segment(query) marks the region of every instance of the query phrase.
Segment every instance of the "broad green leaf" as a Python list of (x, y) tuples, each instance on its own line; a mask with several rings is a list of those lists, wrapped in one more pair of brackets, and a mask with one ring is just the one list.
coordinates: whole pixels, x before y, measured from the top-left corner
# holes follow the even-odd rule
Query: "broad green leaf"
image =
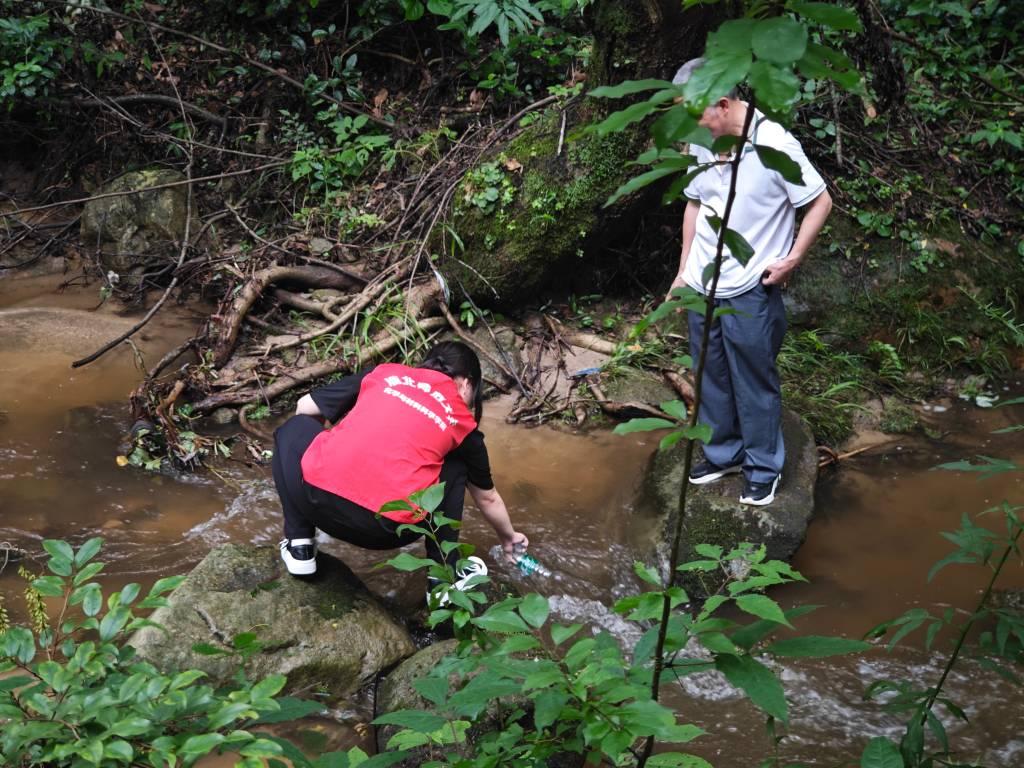
[(698, 121), (690, 112), (686, 104), (677, 104), (668, 109), (656, 120), (651, 128), (651, 132), (655, 140), (656, 147), (660, 149), (668, 148), (678, 143), (687, 141), (689, 136), (698, 126)]
[(44, 597), (61, 597), (64, 593), (64, 581), (58, 576), (45, 576), (34, 579), (31, 586)]
[(74, 555), (74, 563), (76, 567), (80, 568), (90, 561), (100, 550), (104, 540), (100, 537), (95, 537), (86, 541), (78, 550)]
[[(684, 87), (684, 96), (686, 101), (702, 109), (716, 99), (724, 96), (747, 76), (752, 64), (752, 57), (749, 47), (745, 51), (741, 50), (717, 52), (695, 71)], [(745, 25), (750, 20), (735, 20), (726, 22), (721, 27), (716, 35), (743, 23), (749, 32), (749, 25)]]
[(72, 547), (66, 541), (60, 540), (47, 539), (42, 542), (44, 550), (53, 557), (72, 562), (74, 558), (74, 553)]
[(109, 759), (118, 761), (130, 764), (134, 757), (134, 750), (127, 741), (116, 739), (104, 744), (103, 751), (103, 757)]
[(622, 435), (637, 432), (643, 432), (676, 427), (676, 423), (666, 419), (651, 417), (634, 419), (618, 425), (613, 429), (614, 434)]
[(682, 430), (683, 436), (691, 440), (696, 440), (705, 443), (710, 442), (712, 435), (712, 430), (710, 426), (704, 423), (699, 423), (691, 427), (687, 427)]
[(653, 755), (647, 762), (647, 766), (651, 766), (651, 768), (713, 768), (711, 764), (704, 759), (690, 754), (675, 752), (666, 752)]
[[(677, 165), (673, 164), (662, 164), (625, 182), (612, 194), (604, 204), (604, 208), (610, 206), (623, 197), (649, 185), (659, 179), (672, 174), (679, 173), (680, 169)], [(696, 175), (695, 171), (692, 175)]]
[(430, 512), (434, 512), (438, 508), (444, 497), (445, 483), (441, 482), (431, 486), (423, 491), (412, 494), (411, 501), (420, 507)]
[(400, 571), (413, 571), (429, 567), (435, 563), (430, 558), (418, 557), (406, 552), (403, 552), (385, 562), (384, 565), (388, 565)]
[(540, 731), (557, 722), (562, 711), (569, 700), (569, 694), (559, 690), (545, 690), (534, 698), (534, 721), (536, 728)]
[(159, 579), (153, 586), (148, 593), (150, 597), (160, 595), (177, 588), (184, 580), (186, 576), (181, 575), (177, 576), (169, 577)]
[(685, 403), (680, 400), (672, 400), (670, 401), (662, 402), (659, 406), (661, 410), (679, 421), (685, 421), (688, 415)]
[(656, 569), (639, 561), (634, 561), (634, 571), (640, 579), (648, 583), (656, 586), (661, 587), (662, 585), (660, 576)]
[(209, 733), (189, 737), (180, 748), (180, 753), (185, 756), (199, 756), (208, 754), (225, 740), (225, 735), (218, 733)]
[(808, 37), (807, 28), (802, 24), (789, 16), (781, 16), (763, 20), (759, 20), (753, 30), (751, 38), (751, 46), (754, 53), (758, 58), (778, 64), (790, 64), (797, 61), (803, 57), (807, 47)]
[(530, 593), (524, 597), (518, 609), (520, 614), (527, 623), (536, 628), (543, 626), (547, 619), (549, 611), (549, 606), (548, 599), (541, 595), (534, 593)]
[(682, 431), (676, 431), (665, 436), (660, 440), (658, 450), (663, 451), (673, 446), (685, 438)]
[(789, 9), (803, 17), (838, 31), (847, 31), (860, 32), (862, 28), (860, 20), (855, 12), (847, 8), (829, 3), (819, 2), (803, 2), (799, 0), (792, 0), (788, 4)]
[(731, 255), (745, 267), (754, 254), (754, 250), (743, 236), (735, 230), (727, 228), (724, 233), (723, 237), (725, 244), (729, 249)]
[(251, 725), (277, 723), (294, 721), (302, 718), (323, 713), (325, 709), (323, 703), (292, 697), (281, 697), (275, 700), (279, 707), (277, 711), (264, 713)]
[(780, 682), (770, 670), (751, 656), (722, 655), (715, 658), (715, 666), (726, 678), (730, 684), (744, 691), (753, 703), (769, 715), (784, 723), (788, 723), (788, 710), (783, 689)]
[(751, 65), (750, 70), (749, 81), (755, 92), (758, 104), (765, 112), (784, 113), (796, 101), (800, 90), (800, 80), (787, 68), (781, 68), (765, 61), (757, 61)]
[(73, 583), (76, 587), (84, 584), (102, 571), (106, 564), (99, 562), (92, 562), (87, 564), (74, 576)]
[(446, 678), (432, 677), (425, 677), (413, 681), (412, 685), (415, 690), (427, 700), (436, 706), (441, 706), (446, 700), (448, 693), (448, 682)]
[(487, 612), (471, 620), (476, 626), (489, 631), (499, 633), (509, 633), (528, 632), (529, 628), (523, 621), (518, 614), (510, 610), (496, 610), (492, 608)]
[(904, 768), (904, 763), (898, 747), (888, 739), (880, 736), (872, 738), (862, 753), (860, 764), (861, 768)]
[(602, 86), (589, 91), (588, 96), (597, 98), (617, 98), (645, 91), (675, 88), (671, 82), (657, 79), (647, 79), (645, 80), (629, 81), (613, 86)]
[(110, 726), (108, 730), (109, 734), (122, 737), (130, 737), (140, 735), (146, 733), (152, 729), (154, 724), (151, 720), (141, 717), (128, 717), (117, 722)]
[(446, 723), (446, 719), (434, 713), (420, 710), (401, 710), (396, 712), (385, 714), (373, 720), (373, 725), (396, 725), (423, 733), (431, 733), (443, 727)]
[(267, 738), (258, 738), (238, 750), (239, 755), (250, 757), (266, 757), (283, 754), (283, 750), (279, 744)]
[(588, 127), (588, 131), (596, 133), (601, 136), (620, 131), (627, 126), (644, 119), (659, 107), (660, 102), (653, 99), (643, 101), (612, 113), (599, 123)]
[(769, 146), (755, 144), (754, 148), (762, 164), (768, 169), (776, 171), (788, 182), (794, 184), (803, 184), (803, 178), (799, 164), (790, 158), (788, 154)]
[(777, 656), (787, 657), (810, 658), (822, 658), (832, 656), (865, 651), (872, 647), (869, 643), (858, 640), (838, 637), (816, 636), (795, 637), (778, 640), (766, 646), (764, 650)]
[(582, 628), (582, 624), (560, 625), (551, 625), (551, 637), (556, 646), (561, 644), (574, 635)]

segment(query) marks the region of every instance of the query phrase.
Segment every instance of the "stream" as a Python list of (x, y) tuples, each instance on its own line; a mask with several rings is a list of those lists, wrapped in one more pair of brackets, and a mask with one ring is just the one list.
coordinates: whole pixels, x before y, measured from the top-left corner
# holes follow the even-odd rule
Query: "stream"
[[(274, 544), (280, 537), (279, 509), (268, 469), (236, 460), (208, 475), (176, 478), (118, 466), (114, 458), (126, 428), (125, 397), (142, 376), (139, 358), (149, 364), (190, 334), (202, 319), (195, 309), (167, 308), (138, 336), (89, 366), (73, 370), (69, 364), (137, 322), (98, 305), (97, 287), (57, 289), (56, 277), (0, 281), (0, 539), (35, 554), (44, 538), (64, 538), (77, 545), (92, 536), (103, 535), (109, 586), (186, 572), (213, 546), (230, 541)], [(1006, 474), (984, 481), (962, 473), (931, 471), (936, 464), (983, 454), (1024, 462), (1019, 434), (992, 434), (993, 430), (1024, 421), (1024, 407), (983, 410), (958, 402), (922, 415), (932, 434), (900, 437), (820, 474), (815, 517), (793, 565), (810, 580), (772, 593), (785, 607), (803, 603), (824, 606), (797, 623), (801, 633), (855, 636), (911, 608), (971, 610), (988, 580), (986, 569), (951, 566), (927, 582), (928, 568), (951, 550), (939, 532), (956, 529), (964, 512), (973, 514), (1007, 499), (1021, 503), (1022, 473)], [(531, 538), (531, 552), (557, 575), (536, 588), (548, 593), (560, 621), (587, 620), (630, 643), (636, 631), (605, 607), (629, 590), (631, 504), (645, 463), (658, 441), (650, 436), (618, 437), (605, 430), (584, 435), (549, 427), (530, 429), (505, 425), (501, 402), (487, 404), (483, 425), (496, 481), (517, 526)], [(889, 654), (882, 650), (826, 661), (787, 662), (780, 670), (790, 702), (792, 725), (779, 751), (787, 759), (823, 766), (853, 763), (869, 737), (882, 734), (898, 738), (903, 725), (876, 702), (862, 702), (862, 690), (879, 678), (937, 682), (945, 657), (928, 658), (914, 641)], [(962, 757), (995, 766), (1024, 766), (1024, 692), (967, 660), (954, 670), (948, 690), (970, 715), (968, 726), (943, 718)], [(688, 747), (718, 766), (755, 766), (772, 750), (759, 712), (712, 672), (670, 686), (666, 698), (689, 720), (709, 732)], [(422, 586), (388, 569), (373, 569), (381, 555), (333, 542), (324, 547), (344, 559), (376, 595), (400, 613), (412, 613), (422, 602)], [(479, 516), (469, 509), (463, 537), (485, 553), (494, 545), (493, 534)], [(313, 748), (359, 743), (355, 734), (323, 736), (323, 728), (310, 726), (299, 737)], [(0, 571), (0, 590), (17, 619), (22, 583), (12, 566)], [(1024, 587), (1024, 568), (1012, 563), (1000, 586)]]

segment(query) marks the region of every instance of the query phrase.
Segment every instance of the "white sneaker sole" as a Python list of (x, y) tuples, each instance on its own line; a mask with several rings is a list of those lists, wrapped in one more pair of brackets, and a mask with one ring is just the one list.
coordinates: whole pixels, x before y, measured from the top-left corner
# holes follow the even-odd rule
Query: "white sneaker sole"
[(739, 498), (740, 503), (753, 506), (766, 506), (772, 503), (775, 499), (776, 492), (781, 479), (781, 474), (775, 478), (771, 491), (766, 497), (759, 499), (755, 499), (741, 495), (740, 500)]
[(739, 474), (742, 470), (741, 465), (734, 465), (734, 466), (722, 468), (720, 471), (707, 474), (698, 478), (690, 477), (688, 479), (690, 484), (701, 485), (713, 482), (731, 474)]
[(288, 540), (283, 540), (280, 545), (281, 557), (289, 574), (298, 576), (313, 575), (316, 571), (316, 555), (315, 542), (312, 542), (314, 547), (314, 557), (307, 560), (300, 560), (293, 557), (288, 549)]

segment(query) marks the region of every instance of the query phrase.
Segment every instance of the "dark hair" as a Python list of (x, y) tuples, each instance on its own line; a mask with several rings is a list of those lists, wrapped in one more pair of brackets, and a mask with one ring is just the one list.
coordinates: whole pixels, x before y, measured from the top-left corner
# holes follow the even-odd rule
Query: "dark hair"
[(452, 378), (463, 377), (469, 381), (473, 389), (471, 406), (474, 412), (474, 417), (479, 425), (482, 416), (483, 398), (482, 375), (480, 362), (476, 353), (467, 345), (458, 341), (445, 341), (434, 345), (427, 353), (418, 367), (438, 371)]

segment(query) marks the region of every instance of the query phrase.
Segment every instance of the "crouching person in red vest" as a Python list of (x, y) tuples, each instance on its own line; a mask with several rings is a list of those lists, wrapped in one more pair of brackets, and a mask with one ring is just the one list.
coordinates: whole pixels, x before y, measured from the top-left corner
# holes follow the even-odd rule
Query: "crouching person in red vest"
[[(421, 522), (416, 513), (406, 510), (377, 513), (382, 505), (444, 481), (444, 496), (439, 508), (445, 517), (461, 521), (466, 489), (496, 533), (508, 558), (528, 545), (528, 538), (514, 529), (506, 507), (492, 481), (487, 450), (478, 426), (482, 412), (482, 377), (478, 355), (460, 341), (435, 344), (418, 367), (385, 363), (315, 390), (299, 399), (295, 415), (276, 431), (272, 473), (282, 505), (285, 537), (280, 544), (282, 560), (292, 575), (310, 575), (316, 572), (316, 530), (366, 549), (393, 549), (413, 542), (421, 535), (410, 531), (396, 533), (401, 524)], [(427, 538), (427, 557), (454, 566), (459, 557), (457, 548), (446, 557), (436, 543)], [(487, 571), (484, 562), (474, 557), (461, 580)], [(457, 541), (460, 531), (444, 525), (439, 532), (438, 541)], [(325, 430), (323, 419), (335, 424)]]

